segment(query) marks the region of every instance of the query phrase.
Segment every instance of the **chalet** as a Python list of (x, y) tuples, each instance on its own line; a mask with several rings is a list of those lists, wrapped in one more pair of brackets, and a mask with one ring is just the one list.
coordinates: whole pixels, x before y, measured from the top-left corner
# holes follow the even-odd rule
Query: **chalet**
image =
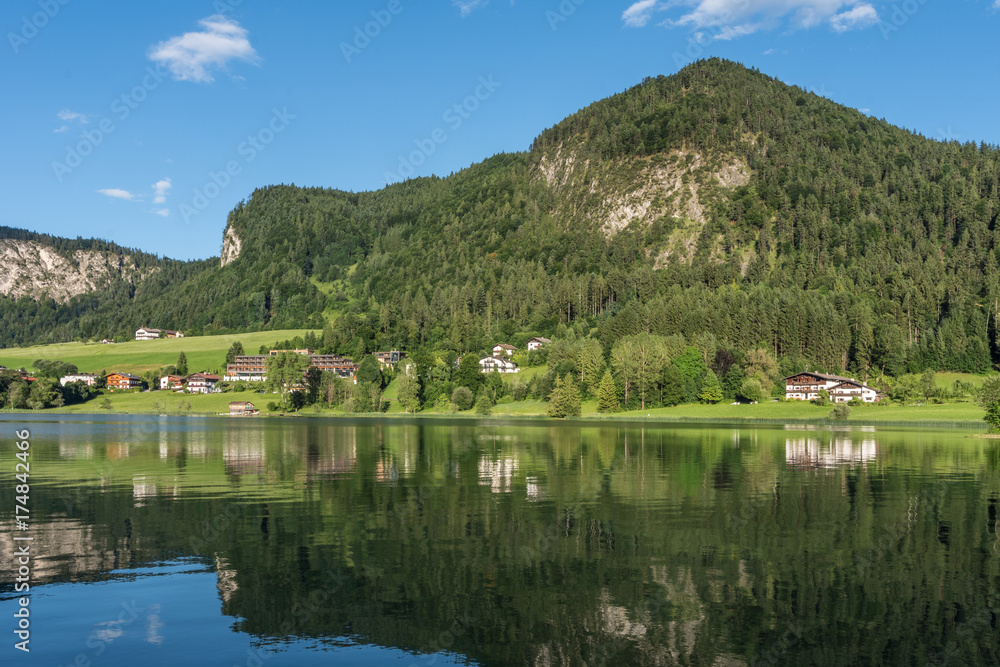
[(160, 390), (170, 390), (174, 391), (179, 390), (183, 390), (185, 381), (184, 377), (177, 375), (168, 375), (160, 378)]
[(500, 357), (491, 357), (482, 358), (479, 362), (482, 373), (489, 373), (495, 371), (502, 373), (519, 373), (519, 368), (517, 363)]
[(853, 378), (812, 372), (807, 371), (784, 378), (786, 389), (786, 399), (791, 400), (812, 400), (818, 397), (821, 391), (826, 390), (834, 403), (848, 403), (853, 397), (868, 403), (879, 402), (882, 397), (878, 391)]
[(505, 355), (511, 357), (517, 349), (516, 347), (506, 344), (496, 344), (492, 349), (493, 355), (495, 357), (500, 357)]
[(192, 374), (186, 378), (186, 391), (189, 393), (217, 393), (216, 385), (222, 378), (206, 372)]
[(135, 331), (135, 340), (152, 340), (162, 338), (183, 338), (183, 333), (172, 330), (165, 330), (144, 327)]
[(407, 355), (406, 354), (395, 350), (385, 352), (377, 352), (373, 354), (382, 366), (393, 367), (403, 358)]
[(140, 377), (127, 373), (112, 373), (106, 376), (106, 382), (107, 388), (111, 391), (120, 390), (137, 389), (141, 387), (142, 381)]
[(114, 344), (114, 341), (110, 339), (105, 338), (105, 339), (100, 340), (101, 344)]
[(229, 402), (229, 412), (230, 416), (235, 416), (256, 415), (260, 412), (256, 409), (254, 403), (240, 401), (238, 402)]
[(93, 374), (74, 374), (61, 377), (59, 381), (61, 386), (65, 386), (70, 383), (77, 382), (82, 382), (91, 387), (96, 383), (98, 376)]
[(534, 337), (527, 342), (527, 347), (529, 351), (534, 351), (538, 349), (547, 344), (551, 343), (551, 340), (546, 338), (540, 337)]

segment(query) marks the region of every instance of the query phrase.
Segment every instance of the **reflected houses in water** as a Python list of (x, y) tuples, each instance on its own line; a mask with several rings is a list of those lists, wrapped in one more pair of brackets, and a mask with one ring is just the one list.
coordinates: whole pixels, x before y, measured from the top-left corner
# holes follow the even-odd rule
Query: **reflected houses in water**
[(832, 433), (826, 441), (818, 437), (794, 437), (790, 436), (786, 438), (785, 453), (786, 464), (790, 467), (798, 469), (832, 468), (869, 463), (876, 460), (878, 447), (873, 434), (863, 433)]
[(225, 471), (227, 475), (254, 475), (263, 474), (266, 470), (265, 435), (264, 430), (245, 428), (227, 429), (223, 432), (222, 453)]
[(478, 469), (479, 483), (483, 486), (489, 486), (492, 493), (510, 493), (512, 489), (512, 484), (518, 468), (518, 460), (514, 457), (505, 457), (494, 461), (485, 455), (479, 459)]
[[(31, 552), (37, 554), (32, 560), (31, 585), (55, 582), (90, 580), (112, 570), (129, 566), (132, 562), (132, 538), (130, 525), (124, 536), (117, 538), (112, 546), (107, 544), (106, 538), (100, 536), (95, 527), (78, 520), (59, 516), (51, 518), (44, 522), (36, 521), (31, 524)], [(0, 567), (4, 573), (13, 573), (18, 571), (16, 551), (24, 543), (14, 542), (13, 538), (17, 533), (13, 528), (12, 523), (0, 522)]]

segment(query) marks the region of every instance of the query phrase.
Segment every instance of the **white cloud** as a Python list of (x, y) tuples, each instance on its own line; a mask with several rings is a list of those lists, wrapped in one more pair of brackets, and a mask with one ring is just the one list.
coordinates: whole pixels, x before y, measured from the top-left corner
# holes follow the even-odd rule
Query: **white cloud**
[(170, 209), (154, 209), (154, 214), (164, 217), (168, 217), (170, 213)]
[(149, 58), (168, 67), (176, 80), (185, 80), (200, 83), (210, 83), (215, 81), (209, 69), (224, 69), (231, 60), (237, 59), (256, 65), (261, 60), (247, 38), (248, 32), (235, 21), (221, 15), (214, 15), (201, 20), (199, 24), (204, 30), (200, 32), (188, 32), (155, 45), (150, 49)]
[(467, 16), (475, 10), (479, 8), (487, 5), (489, 0), (452, 0), (452, 5), (459, 9), (463, 18)]
[(69, 126), (68, 125), (64, 125), (60, 127), (53, 130), (54, 133), (60, 133), (69, 130)]
[(159, 181), (153, 185), (154, 195), (153, 203), (158, 204), (165, 204), (167, 195), (172, 186), (171, 178), (167, 177)]
[(778, 28), (785, 20), (794, 29), (805, 29), (827, 24), (836, 32), (870, 27), (878, 22), (879, 16), (873, 5), (861, 0), (641, 0), (631, 5), (621, 17), (625, 25), (632, 27), (646, 26), (654, 12), (670, 10), (682, 6), (688, 9), (678, 17), (666, 20), (661, 25), (668, 27), (687, 27), (695, 31), (711, 31), (715, 40), (729, 40), (764, 30)]
[(835, 15), (830, 18), (830, 22), (834, 30), (838, 32), (844, 32), (849, 30), (865, 28), (878, 23), (879, 19), (878, 13), (874, 7), (867, 3), (862, 3), (855, 6), (849, 10)]
[(81, 124), (85, 124), (88, 122), (87, 117), (85, 114), (74, 112), (68, 109), (64, 109), (57, 113), (57, 117), (64, 121), (78, 120)]
[(136, 195), (126, 190), (115, 188), (109, 188), (97, 190), (97, 192), (113, 198), (131, 201), (136, 199)]
[(621, 18), (627, 27), (643, 27), (648, 24), (653, 12), (657, 9), (658, 0), (640, 0), (629, 7), (624, 11)]

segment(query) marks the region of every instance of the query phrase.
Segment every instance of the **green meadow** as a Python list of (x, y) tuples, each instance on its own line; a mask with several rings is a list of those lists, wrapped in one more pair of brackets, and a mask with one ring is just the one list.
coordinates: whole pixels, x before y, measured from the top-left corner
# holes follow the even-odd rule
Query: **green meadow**
[(307, 330), (278, 330), (255, 333), (191, 337), (145, 341), (132, 341), (107, 345), (99, 343), (84, 343), (76, 342), (0, 350), (0, 364), (9, 368), (30, 368), (36, 359), (58, 360), (76, 365), (81, 372), (121, 371), (139, 374), (176, 363), (180, 353), (185, 352), (190, 372), (205, 371), (219, 372), (224, 371), (226, 353), (233, 342), (240, 340), (247, 354), (256, 354), (261, 345), (271, 346), (275, 342), (306, 335)]
[[(590, 400), (583, 403), (582, 417), (606, 420), (641, 420), (770, 423), (815, 423), (826, 422), (831, 407), (821, 407), (805, 402), (768, 401), (755, 405), (706, 405), (694, 404), (606, 414), (596, 413), (596, 401)], [(267, 414), (267, 403), (280, 401), (277, 394), (246, 392), (203, 395), (152, 391), (131, 393), (116, 393), (100, 397), (85, 404), (52, 409), (45, 412), (85, 414), (120, 413), (216, 414), (227, 412), (230, 401), (252, 401), (263, 414)], [(974, 428), (985, 427), (982, 421), (984, 411), (972, 402), (944, 403), (944, 404), (865, 406), (853, 408), (848, 423), (856, 424), (911, 425), (953, 425)], [(537, 399), (518, 402), (501, 403), (493, 407), (492, 417), (545, 417), (547, 404)], [(403, 411), (396, 398), (394, 383), (387, 388), (384, 397), (391, 403), (387, 414), (403, 416)], [(450, 413), (427, 409), (418, 415), (438, 416), (477, 417), (472, 410), (459, 413)], [(309, 407), (302, 410), (303, 415), (345, 415), (342, 409), (316, 409)], [(110, 408), (102, 407), (106, 400), (110, 402)]]
[[(282, 330), (254, 333), (129, 342), (110, 345), (95, 343), (70, 343), (0, 350), (0, 364), (11, 368), (30, 367), (36, 358), (55, 359), (76, 364), (81, 372), (121, 371), (139, 374), (175, 363), (180, 352), (185, 352), (190, 370), (224, 371), (225, 354), (234, 341), (240, 341), (248, 354), (255, 354), (259, 347), (306, 334), (308, 330)], [(831, 408), (804, 402), (767, 401), (756, 405), (705, 405), (695, 404), (604, 414), (596, 412), (596, 400), (587, 400), (582, 405), (582, 418), (646, 420), (684, 420), (730, 422), (825, 422)], [(196, 395), (153, 391), (140, 393), (115, 393), (87, 403), (50, 410), (62, 413), (157, 413), (214, 414), (227, 412), (230, 401), (252, 401), (265, 415), (267, 403), (279, 401), (277, 394), (235, 393)], [(970, 400), (940, 404), (868, 405), (853, 408), (848, 422), (858, 424), (952, 424), (973, 427), (981, 425), (984, 411)], [(547, 405), (544, 401), (532, 400), (502, 403), (493, 407), (493, 417), (545, 417)], [(950, 387), (957, 379), (977, 386), (982, 385), (983, 376), (954, 373), (939, 373), (936, 377), (938, 387)], [(524, 382), (546, 371), (544, 366), (522, 368), (522, 373), (502, 376), (505, 383)], [(403, 415), (403, 410), (397, 399), (397, 384), (394, 380), (383, 395), (389, 404), (388, 414)], [(472, 410), (456, 414), (439, 412), (430, 407), (418, 414), (425, 415), (475, 416)], [(303, 410), (304, 414), (344, 415), (341, 409), (316, 410), (311, 407)]]

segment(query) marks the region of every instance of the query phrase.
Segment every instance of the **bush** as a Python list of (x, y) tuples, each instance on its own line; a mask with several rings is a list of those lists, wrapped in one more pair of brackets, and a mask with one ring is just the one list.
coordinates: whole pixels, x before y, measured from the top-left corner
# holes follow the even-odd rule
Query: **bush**
[(471, 390), (465, 386), (460, 386), (455, 389), (451, 397), (451, 403), (455, 405), (460, 412), (471, 408), (474, 400), (474, 396)]
[(267, 406), (268, 411), (273, 412), (279, 411), (281, 406), (277, 403), (273, 402), (269, 402)]
[(986, 414), (983, 419), (989, 425), (991, 433), (992, 432), (1000, 431), (1000, 402), (993, 402), (986, 406)]
[(850, 417), (851, 409), (847, 404), (838, 404), (829, 412), (829, 419), (836, 421), (845, 421)]
[(739, 397), (749, 402), (759, 402), (764, 399), (765, 393), (760, 381), (756, 378), (749, 378), (743, 382), (738, 393)]

